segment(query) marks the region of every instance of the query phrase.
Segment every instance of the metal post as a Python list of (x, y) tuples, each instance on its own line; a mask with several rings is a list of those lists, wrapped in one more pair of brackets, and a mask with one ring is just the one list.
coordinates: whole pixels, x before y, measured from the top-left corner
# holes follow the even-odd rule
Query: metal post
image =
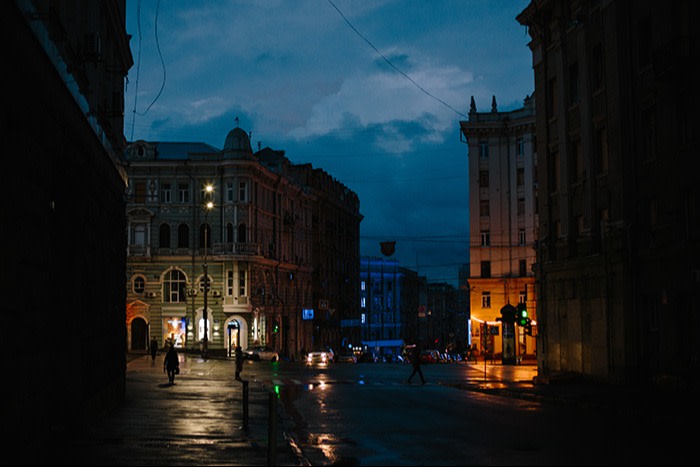
[(268, 430), (268, 466), (276, 466), (277, 422), (277, 395), (273, 392), (269, 392), (269, 414), (268, 421), (269, 425)]
[[(204, 327), (202, 351), (202, 357), (206, 359), (208, 352), (208, 299), (207, 301), (209, 288), (207, 256), (208, 250), (208, 215), (213, 207), (213, 203), (209, 199), (205, 205), (204, 241), (204, 256), (203, 260), (204, 286), (204, 306), (203, 313)], [(213, 189), (212, 185), (207, 185), (205, 189), (207, 193), (211, 193)]]
[(205, 240), (204, 238), (205, 246), (205, 252), (204, 254), (205, 258), (203, 266), (204, 282), (203, 322), (204, 326), (203, 342), (202, 351), (202, 357), (205, 358), (207, 357), (208, 349), (208, 314), (207, 309), (208, 305), (207, 301), (208, 291), (208, 266), (206, 262), (207, 238), (206, 240), (207, 233), (206, 220), (205, 222)]
[(248, 432), (249, 422), (249, 380), (243, 380), (243, 397), (242, 401), (243, 407), (243, 428), (246, 433)]

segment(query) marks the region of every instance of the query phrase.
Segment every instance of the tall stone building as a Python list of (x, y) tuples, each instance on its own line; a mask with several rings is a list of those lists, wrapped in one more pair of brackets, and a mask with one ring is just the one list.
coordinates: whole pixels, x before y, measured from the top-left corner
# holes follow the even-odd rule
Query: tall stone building
[(669, 381), (681, 385), (696, 383), (700, 360), (700, 193), (695, 172), (689, 169), (695, 156), (699, 135), (697, 74), (693, 68), (699, 56), (700, 33), (694, 23), (700, 13), (698, 1), (589, 1), (533, 0), (518, 16), (518, 21), (529, 28), (533, 61), (537, 115), (539, 226), (536, 272), (538, 300), (539, 372), (544, 376), (563, 371), (610, 382), (649, 385)]
[(125, 27), (125, 0), (55, 2), (18, 0), (0, 3), (1, 33), (7, 51), (4, 60), (4, 87), (0, 117), (8, 165), (2, 186), (2, 295), (7, 324), (0, 336), (0, 347), (8, 353), (2, 367), (6, 399), (0, 412), (4, 459), (31, 465), (44, 465), (58, 462), (53, 448), (83, 430), (93, 418), (100, 417), (124, 401), (126, 364), (124, 322), (125, 296), (125, 202), (126, 174), (119, 161), (126, 143), (123, 134), (123, 94), (125, 77), (133, 63)]
[(535, 305), (536, 301), (534, 272), (532, 267), (535, 262), (535, 243), (537, 236), (537, 186), (536, 177), (537, 157), (535, 131), (535, 103), (533, 97), (527, 97), (522, 108), (506, 112), (498, 111), (495, 95), (489, 112), (478, 112), (472, 96), (468, 121), (460, 121), (461, 134), (468, 144), (469, 166), (470, 241), (469, 246), (470, 266), (467, 281), (470, 293), (471, 341), (478, 351), (497, 356), (501, 355), (510, 360), (536, 355), (535, 339), (532, 334), (527, 334), (525, 326), (505, 327), (497, 319), (502, 318), (501, 309), (524, 304), (532, 321), (536, 323)]
[[(185, 350), (231, 356), (236, 346), (270, 345), (284, 357), (297, 358), (302, 349), (311, 349), (321, 341), (334, 346), (342, 340), (339, 316), (353, 316), (359, 265), (359, 201), (356, 195), (320, 169), (290, 163), (282, 151), (265, 148), (253, 153), (248, 133), (236, 126), (228, 134), (222, 151), (202, 143), (132, 142), (126, 153), (129, 177), (128, 204), (127, 322), (129, 349), (145, 349), (153, 336), (161, 346), (172, 344)], [(331, 305), (337, 314), (328, 313)]]

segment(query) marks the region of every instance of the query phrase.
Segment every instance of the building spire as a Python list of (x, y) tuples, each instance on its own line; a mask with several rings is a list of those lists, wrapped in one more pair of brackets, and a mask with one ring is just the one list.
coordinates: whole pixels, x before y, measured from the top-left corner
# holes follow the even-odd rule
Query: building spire
[(496, 98), (494, 94), (492, 97), (492, 105), (491, 112), (495, 113), (498, 111), (497, 108)]

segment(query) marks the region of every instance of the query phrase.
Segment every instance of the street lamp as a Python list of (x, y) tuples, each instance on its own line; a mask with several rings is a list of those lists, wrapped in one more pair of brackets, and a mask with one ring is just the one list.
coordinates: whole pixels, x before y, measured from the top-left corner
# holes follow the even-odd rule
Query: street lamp
[(208, 275), (207, 252), (208, 246), (208, 218), (209, 212), (213, 209), (214, 204), (210, 199), (211, 195), (213, 192), (213, 186), (209, 184), (205, 186), (205, 191), (207, 198), (207, 200), (204, 206), (205, 211), (204, 234), (203, 276), (204, 288), (203, 292), (204, 296), (203, 313), (203, 328), (204, 326), (203, 336), (202, 357), (206, 359), (208, 351), (208, 304), (207, 302), (209, 286)]

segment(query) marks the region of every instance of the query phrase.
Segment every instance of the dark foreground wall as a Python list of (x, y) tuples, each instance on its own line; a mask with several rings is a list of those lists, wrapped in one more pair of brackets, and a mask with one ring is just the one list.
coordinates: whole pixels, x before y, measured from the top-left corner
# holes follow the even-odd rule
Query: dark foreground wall
[(6, 46), (0, 125), (3, 137), (1, 218), (0, 225), (2, 251), (0, 351), (3, 394), (0, 428), (4, 446), (11, 447), (2, 457), (25, 463), (51, 463), (50, 441), (59, 441), (82, 429), (91, 418), (101, 416), (125, 400), (125, 228), (124, 179), (29, 27), (15, 2), (0, 2), (2, 41)]

